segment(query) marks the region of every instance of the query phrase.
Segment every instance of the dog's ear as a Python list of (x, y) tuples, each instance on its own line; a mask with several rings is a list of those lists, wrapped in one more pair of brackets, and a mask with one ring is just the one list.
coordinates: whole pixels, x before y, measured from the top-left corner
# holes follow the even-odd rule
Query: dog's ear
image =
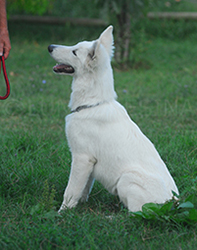
[(112, 32), (113, 30), (113, 26), (109, 26), (100, 36), (99, 39), (94, 42), (93, 45), (90, 50), (88, 54), (92, 61), (93, 60), (94, 60), (99, 53), (99, 51), (101, 44), (103, 45), (107, 52), (110, 58), (111, 59), (113, 55), (113, 48), (114, 50), (113, 41), (113, 36)]
[(98, 41), (95, 41), (90, 51), (89, 50), (89, 54), (88, 54), (93, 61), (95, 59), (96, 49), (98, 45)]
[(114, 41), (112, 31), (113, 33), (113, 27), (111, 24), (109, 27), (102, 32), (98, 40), (99, 44), (100, 43), (104, 46), (108, 53), (110, 57), (110, 59), (113, 55), (113, 50), (114, 48), (113, 43)]

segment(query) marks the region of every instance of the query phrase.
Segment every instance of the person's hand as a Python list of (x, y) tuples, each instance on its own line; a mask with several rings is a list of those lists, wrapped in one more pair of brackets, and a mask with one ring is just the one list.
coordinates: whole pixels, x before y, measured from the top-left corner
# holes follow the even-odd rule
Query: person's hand
[(0, 56), (4, 55), (4, 57), (6, 60), (8, 56), (11, 49), (10, 39), (9, 38), (9, 34), (7, 30), (1, 30), (0, 33)]

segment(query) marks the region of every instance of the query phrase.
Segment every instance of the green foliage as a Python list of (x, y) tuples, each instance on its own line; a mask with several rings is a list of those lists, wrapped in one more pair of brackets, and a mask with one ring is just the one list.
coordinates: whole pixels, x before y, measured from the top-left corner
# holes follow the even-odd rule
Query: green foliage
[(124, 12), (128, 12), (130, 13), (132, 17), (132, 21), (141, 16), (147, 9), (149, 2), (148, 0), (136, 0), (132, 1), (124, 0), (95, 0), (96, 5), (103, 11), (100, 12), (105, 14), (104, 18), (108, 20), (109, 22), (113, 21), (113, 23), (117, 24), (118, 22), (118, 18), (117, 18), (121, 13), (122, 12), (125, 5), (127, 6), (127, 9), (124, 9)]
[(163, 204), (148, 203), (146, 204), (142, 207), (142, 211), (130, 213), (136, 217), (141, 217), (148, 220), (166, 221), (175, 223), (180, 225), (189, 224), (189, 225), (197, 223), (197, 205), (195, 208), (194, 203), (197, 204), (197, 196), (194, 194), (184, 199), (186, 200), (180, 200), (174, 199)]
[[(67, 16), (72, 17), (80, 17), (97, 18), (101, 17), (106, 20), (110, 20), (109, 15), (119, 14), (121, 10), (121, 6), (128, 0), (120, 1), (122, 0), (103, 0), (85, 1), (71, 0), (73, 1), (65, 0), (30, 0), (27, 1), (23, 0), (7, 0), (8, 11), (13, 14), (20, 13), (33, 14), (37, 14), (41, 15), (45, 13), (63, 17)], [(197, 11), (197, 5), (196, 1), (180, 0), (182, 1), (170, 0), (166, 1), (156, 0), (136, 0), (132, 1), (129, 1), (129, 11), (132, 15), (132, 18), (135, 19), (148, 11), (187, 11), (185, 12), (193, 11)]]
[(158, 0), (149, 0), (149, 11), (153, 11), (174, 12), (193, 12), (197, 11), (197, 3), (196, 1), (184, 0), (168, 0), (164, 1)]
[(178, 21), (174, 20), (170, 20), (166, 21), (165, 19), (163, 20), (154, 20), (144, 19), (139, 22), (135, 24), (132, 28), (135, 31), (139, 30), (138, 29), (143, 27), (145, 33), (151, 37), (155, 37), (168, 38), (172, 40), (177, 40), (186, 38), (191, 37), (196, 37), (197, 35), (195, 31), (197, 28), (197, 22), (193, 20), (180, 20)]
[(55, 189), (54, 185), (52, 185), (51, 192), (50, 191), (48, 181), (47, 179), (44, 183), (43, 197), (41, 202), (46, 210), (48, 211), (53, 208), (54, 203), (55, 193), (56, 192)]
[(50, 190), (48, 182), (48, 180), (45, 180), (44, 185), (43, 192), (41, 200), (37, 205), (33, 205), (30, 210), (29, 214), (32, 216), (36, 216), (41, 219), (43, 220), (44, 219), (53, 220), (59, 216), (57, 212), (54, 208), (55, 208), (55, 194), (56, 192), (55, 187), (53, 184), (50, 192)]
[(131, 60), (130, 51), (131, 53), (131, 41), (134, 40), (133, 35), (131, 28), (131, 23), (134, 23), (141, 18), (142, 14), (146, 12), (146, 8), (148, 4), (148, 0), (137, 0), (133, 1), (123, 0), (107, 0), (109, 1), (103, 0), (97, 0), (96, 2), (100, 9), (103, 9), (103, 12), (106, 14), (105, 19), (107, 19), (109, 23), (112, 23), (115, 27), (115, 38), (116, 44), (115, 59), (118, 64), (125, 69), (130, 66)]
[(21, 13), (30, 14), (42, 15), (48, 11), (50, 11), (52, 8), (55, 0), (17, 0), (10, 0), (7, 5), (10, 14), (11, 13), (17, 12)]
[(100, 17), (100, 13), (101, 11), (97, 8), (96, 8), (94, 0), (93, 1), (89, 1), (85, 0), (86, 1), (72, 0), (73, 1), (67, 0), (56, 0), (53, 5), (53, 8), (52, 15), (65, 17), (80, 18), (98, 18)]
[(46, 14), (64, 17), (85, 18), (102, 18), (108, 23), (114, 25), (116, 46), (115, 57), (117, 64), (120, 68), (125, 69), (136, 67), (135, 64), (145, 65), (141, 61), (140, 63), (138, 53), (139, 49), (138, 42), (136, 35), (139, 26), (149, 34), (164, 37), (169, 37), (173, 39), (180, 37), (182, 38), (195, 32), (196, 28), (196, 22), (190, 22), (183, 20), (178, 21), (178, 22), (162, 20), (153, 20), (143, 19), (148, 11), (193, 11), (197, 10), (197, 4), (194, 2), (170, 0), (169, 1), (151, 0), (136, 0), (132, 1), (122, 0), (108, 0), (80, 1), (74, 0), (70, 1), (66, 0), (56, 0), (58, 1), (50, 0), (32, 0), (28, 1), (22, 0), (17, 1), (15, 0), (10, 0), (8, 3), (8, 13), (13, 14), (17, 13), (41, 15)]

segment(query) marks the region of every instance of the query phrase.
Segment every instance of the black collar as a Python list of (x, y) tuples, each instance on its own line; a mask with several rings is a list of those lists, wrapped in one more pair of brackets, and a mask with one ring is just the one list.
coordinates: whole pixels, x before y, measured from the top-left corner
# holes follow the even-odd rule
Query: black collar
[(98, 103), (94, 105), (85, 105), (79, 106), (75, 109), (70, 111), (72, 112), (70, 113), (78, 112), (84, 109), (86, 109), (98, 106), (99, 105), (101, 104), (99, 103)]

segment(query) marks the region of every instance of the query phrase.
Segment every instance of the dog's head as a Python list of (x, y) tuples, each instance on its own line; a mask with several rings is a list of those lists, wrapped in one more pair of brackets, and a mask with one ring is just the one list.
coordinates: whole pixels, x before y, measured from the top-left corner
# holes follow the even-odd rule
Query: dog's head
[(58, 74), (75, 75), (75, 74), (79, 75), (86, 71), (92, 71), (98, 66), (101, 68), (106, 67), (106, 63), (111, 61), (113, 54), (113, 33), (112, 35), (113, 27), (109, 26), (100, 36), (97, 40), (89, 42), (85, 41), (77, 44), (73, 46), (51, 45), (48, 46), (48, 50), (53, 59), (59, 63), (53, 67), (53, 71)]

